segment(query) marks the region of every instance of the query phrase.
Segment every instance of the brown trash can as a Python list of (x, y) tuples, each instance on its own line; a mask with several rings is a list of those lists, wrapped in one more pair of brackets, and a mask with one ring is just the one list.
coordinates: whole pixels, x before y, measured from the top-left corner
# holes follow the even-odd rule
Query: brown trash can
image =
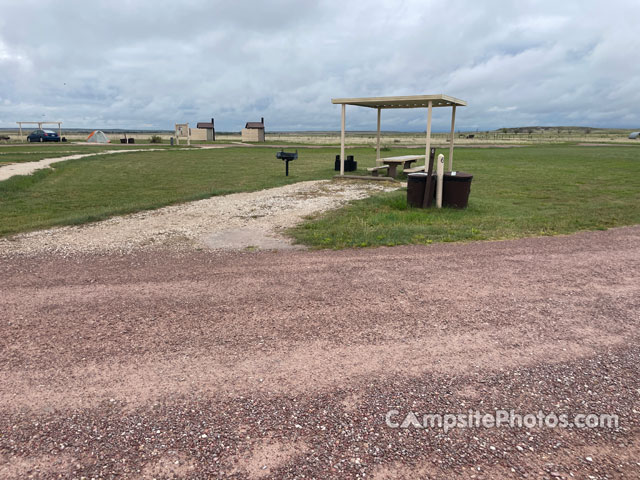
[[(473, 175), (462, 172), (445, 172), (443, 178), (443, 206), (458, 208), (466, 208), (468, 204), (468, 199), (470, 192), (470, 188)], [(407, 175), (407, 204), (412, 207), (422, 208), (427, 177), (427, 173), (421, 172)], [(435, 208), (435, 200), (437, 184), (437, 177), (434, 173), (433, 178), (433, 200), (431, 204)]]
[(468, 205), (468, 201), (473, 175), (463, 172), (445, 172), (443, 179), (443, 193), (442, 202), (443, 206), (458, 208), (466, 208)]
[[(423, 172), (413, 173), (407, 175), (407, 204), (412, 207), (422, 208), (424, 198), (425, 186), (426, 188), (428, 174)], [(434, 199), (435, 197), (435, 188), (437, 180), (434, 174), (433, 177), (433, 183)], [(436, 202), (431, 202), (434, 207)]]

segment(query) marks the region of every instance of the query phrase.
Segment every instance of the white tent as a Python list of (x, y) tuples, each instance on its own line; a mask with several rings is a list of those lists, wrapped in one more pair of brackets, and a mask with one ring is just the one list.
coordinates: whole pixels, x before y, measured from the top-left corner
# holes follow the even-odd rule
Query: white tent
[(96, 143), (110, 143), (110, 141), (108, 137), (101, 131), (96, 130), (91, 133), (87, 138), (87, 142)]

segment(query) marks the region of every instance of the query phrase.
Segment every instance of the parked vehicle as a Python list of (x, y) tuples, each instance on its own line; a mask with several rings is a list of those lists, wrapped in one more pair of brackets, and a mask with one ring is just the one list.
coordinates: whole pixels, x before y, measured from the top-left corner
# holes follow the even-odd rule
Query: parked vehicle
[(60, 142), (61, 140), (59, 136), (56, 132), (49, 130), (45, 130), (37, 129), (27, 136), (27, 142)]

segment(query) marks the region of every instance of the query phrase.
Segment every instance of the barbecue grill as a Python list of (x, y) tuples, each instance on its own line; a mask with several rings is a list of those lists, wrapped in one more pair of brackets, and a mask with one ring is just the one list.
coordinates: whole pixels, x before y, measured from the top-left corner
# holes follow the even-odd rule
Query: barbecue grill
[(298, 158), (298, 155), (297, 150), (294, 152), (286, 152), (282, 150), (281, 151), (276, 153), (276, 158), (284, 161), (286, 165), (286, 176), (288, 176), (289, 170), (289, 162)]

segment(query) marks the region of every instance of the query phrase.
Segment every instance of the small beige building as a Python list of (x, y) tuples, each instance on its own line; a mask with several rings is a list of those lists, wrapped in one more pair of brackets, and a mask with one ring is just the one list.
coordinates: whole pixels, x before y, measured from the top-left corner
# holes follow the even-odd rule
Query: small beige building
[(244, 129), (242, 129), (241, 133), (242, 141), (253, 142), (265, 142), (265, 137), (264, 118), (261, 118), (261, 122), (247, 122)]
[(211, 122), (197, 122), (197, 128), (191, 130), (191, 140), (211, 141), (215, 141), (215, 135), (214, 120), (212, 117)]

